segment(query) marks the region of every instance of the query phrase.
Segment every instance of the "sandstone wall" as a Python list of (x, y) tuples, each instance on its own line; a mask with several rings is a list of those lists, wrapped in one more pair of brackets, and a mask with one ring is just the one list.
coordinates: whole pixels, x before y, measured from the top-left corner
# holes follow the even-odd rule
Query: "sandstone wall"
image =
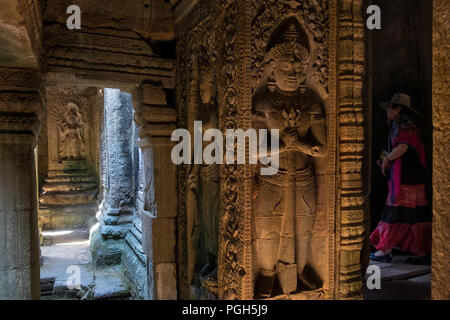
[(450, 185), (449, 166), (450, 152), (448, 146), (450, 142), (450, 113), (448, 108), (449, 96), (449, 62), (448, 58), (449, 52), (448, 47), (450, 30), (448, 22), (449, 18), (449, 9), (447, 1), (434, 1), (433, 8), (433, 128), (433, 140), (434, 144), (433, 157), (433, 253), (432, 260), (432, 299), (450, 299), (450, 269), (448, 266), (448, 258), (450, 254), (450, 247), (449, 243), (450, 235), (450, 205), (449, 201)]
[[(311, 59), (307, 71), (306, 87), (316, 95), (324, 111), (327, 134), (327, 156), (316, 160), (317, 206), (311, 250), (307, 254), (308, 262), (320, 276), (323, 286), (309, 293), (299, 292), (292, 299), (359, 298), (362, 285), (363, 265), (367, 262), (365, 240), (368, 235), (365, 205), (367, 188), (364, 184), (365, 132), (365, 107), (363, 97), (365, 70), (365, 51), (361, 1), (264, 1), (230, 0), (226, 1), (182, 1), (175, 9), (178, 64), (177, 86), (178, 126), (191, 129), (199, 79), (196, 73), (204, 64), (202, 57), (209, 61), (217, 77), (219, 121), (219, 129), (237, 128), (248, 129), (256, 117), (252, 105), (255, 92), (266, 85), (264, 58), (270, 43), (281, 37), (276, 28), (290, 19), (298, 21), (304, 33), (303, 44), (310, 49)], [(220, 299), (253, 299), (257, 264), (254, 246), (256, 239), (254, 213), (255, 204), (253, 177), (254, 170), (248, 165), (225, 165), (221, 167), (220, 181), (221, 205), (219, 222), (218, 295)], [(188, 168), (179, 166), (178, 243), (180, 293), (182, 298), (192, 297), (188, 267), (193, 254), (189, 244), (189, 206), (187, 184)]]

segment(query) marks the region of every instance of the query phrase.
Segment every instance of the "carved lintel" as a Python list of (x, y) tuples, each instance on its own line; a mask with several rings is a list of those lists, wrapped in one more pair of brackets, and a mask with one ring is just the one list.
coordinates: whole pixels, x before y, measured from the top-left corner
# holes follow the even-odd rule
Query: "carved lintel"
[(144, 104), (151, 105), (167, 105), (166, 94), (163, 89), (165, 88), (160, 84), (145, 83), (143, 84), (142, 85), (142, 101)]
[(135, 111), (135, 121), (139, 127), (139, 137), (142, 139), (153, 137), (170, 137), (176, 128), (176, 111), (174, 108), (167, 106), (167, 94), (161, 83), (142, 83), (133, 93), (133, 103)]
[(5, 90), (5, 89), (21, 91), (37, 91), (41, 90), (42, 86), (40, 74), (35, 70), (28, 69), (8, 68), (0, 68), (0, 90)]
[(20, 0), (20, 9), (24, 18), (25, 25), (28, 33), (33, 51), (39, 66), (43, 66), (43, 37), (44, 33), (43, 28), (43, 18), (42, 20), (40, 1), (38, 0)]
[(139, 133), (139, 137), (141, 138), (155, 136), (161, 136), (170, 137), (172, 133), (176, 128), (175, 124), (163, 124), (153, 123), (149, 123), (140, 128)]
[(35, 136), (39, 135), (41, 117), (43, 116), (43, 110), (42, 91), (40, 75), (35, 70), (21, 69), (8, 69), (0, 68), (0, 133), (4, 133), (31, 134)]
[(136, 117), (147, 122), (152, 123), (156, 123), (160, 122), (165, 123), (169, 122), (174, 123), (176, 122), (176, 110), (172, 108), (163, 107), (149, 106), (145, 105), (136, 112)]

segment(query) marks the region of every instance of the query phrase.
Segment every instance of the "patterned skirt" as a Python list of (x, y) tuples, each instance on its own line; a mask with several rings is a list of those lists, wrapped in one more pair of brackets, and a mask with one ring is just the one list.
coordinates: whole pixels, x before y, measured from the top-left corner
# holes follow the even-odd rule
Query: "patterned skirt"
[(370, 242), (375, 246), (377, 250), (388, 250), (392, 248), (397, 248), (404, 252), (409, 252), (420, 255), (431, 253), (431, 241), (432, 235), (431, 231), (432, 223), (432, 215), (426, 199), (425, 184), (417, 185), (400, 185), (399, 193), (394, 202), (393, 197), (389, 194), (387, 200), (381, 219), (377, 227), (370, 236)]

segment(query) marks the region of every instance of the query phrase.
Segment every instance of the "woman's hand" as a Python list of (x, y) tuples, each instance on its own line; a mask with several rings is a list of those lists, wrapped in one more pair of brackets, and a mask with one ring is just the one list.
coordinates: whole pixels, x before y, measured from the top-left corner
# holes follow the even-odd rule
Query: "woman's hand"
[(387, 159), (387, 157), (385, 157), (382, 162), (381, 168), (382, 172), (382, 173), (385, 177), (387, 174), (386, 170), (389, 170), (390, 168), (390, 164), (391, 164), (390, 160)]
[(384, 161), (382, 159), (378, 159), (376, 163), (377, 163), (377, 164), (381, 169), (382, 165), (382, 161)]

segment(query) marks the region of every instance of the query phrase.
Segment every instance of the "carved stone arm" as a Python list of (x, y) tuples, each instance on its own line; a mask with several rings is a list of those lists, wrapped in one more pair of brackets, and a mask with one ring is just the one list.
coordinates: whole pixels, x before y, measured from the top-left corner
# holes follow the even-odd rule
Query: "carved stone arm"
[(313, 119), (313, 121), (311, 125), (311, 130), (321, 150), (318, 155), (315, 156), (319, 157), (325, 157), (327, 154), (327, 133), (325, 119)]
[(317, 142), (316, 147), (319, 149), (317, 153), (313, 154), (313, 156), (318, 157), (324, 157), (328, 154), (327, 153), (326, 128), (325, 121), (326, 120), (322, 119), (321, 120), (317, 120), (312, 123), (311, 126), (311, 130), (313, 135)]
[(197, 192), (198, 188), (199, 173), (200, 165), (196, 164), (192, 164), (189, 169), (188, 182), (189, 189), (195, 192)]
[(287, 148), (296, 150), (308, 155), (315, 157), (324, 157), (327, 155), (326, 138), (326, 130), (325, 126), (324, 121), (315, 120), (311, 125), (310, 128), (315, 141), (315, 143), (309, 143), (302, 140), (295, 129), (291, 130), (288, 129), (283, 132), (281, 140), (287, 144)]

